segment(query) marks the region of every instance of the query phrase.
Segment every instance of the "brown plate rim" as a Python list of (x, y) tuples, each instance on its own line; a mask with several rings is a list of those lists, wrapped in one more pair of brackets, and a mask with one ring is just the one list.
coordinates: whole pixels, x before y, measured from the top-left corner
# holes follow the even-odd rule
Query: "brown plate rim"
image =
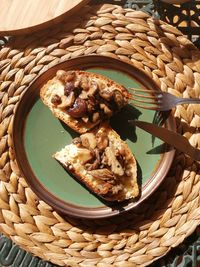
[[(35, 175), (31, 167), (27, 158), (23, 140), (23, 136), (26, 118), (28, 114), (35, 102), (39, 97), (39, 88), (46, 82), (54, 76), (57, 70), (62, 69), (68, 70), (77, 68), (82, 69), (93, 67), (104, 67), (122, 71), (130, 75), (144, 85), (148, 86), (148, 88), (160, 90), (156, 84), (144, 71), (140, 70), (131, 64), (118, 59), (105, 56), (93, 55), (83, 56), (64, 61), (55, 65), (35, 78), (31, 84), (27, 88), (19, 102), (14, 115), (12, 137), (15, 157), (20, 170), (28, 184), (38, 197), (47, 203), (57, 211), (63, 214), (81, 218), (96, 219), (112, 217), (128, 211), (136, 207), (149, 197), (159, 186), (167, 175), (173, 160), (175, 153), (175, 148), (163, 154), (155, 172), (142, 187), (142, 195), (137, 201), (133, 202), (112, 205), (110, 206), (104, 206), (95, 208), (85, 207), (66, 202), (56, 196), (51, 192), (48, 191), (41, 183)], [(176, 131), (176, 126), (174, 117), (171, 114), (164, 125), (170, 130)]]

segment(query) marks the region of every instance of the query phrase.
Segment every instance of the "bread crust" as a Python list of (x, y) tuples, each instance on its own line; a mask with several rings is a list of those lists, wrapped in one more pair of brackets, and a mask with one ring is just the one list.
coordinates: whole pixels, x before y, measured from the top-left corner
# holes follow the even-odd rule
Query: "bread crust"
[[(44, 104), (49, 107), (49, 108), (54, 115), (56, 117), (62, 121), (75, 131), (81, 134), (86, 132), (93, 128), (97, 125), (103, 120), (101, 119), (100, 119), (95, 122), (84, 122), (83, 120), (74, 118), (67, 113), (67, 111), (60, 108), (56, 107), (51, 103), (51, 99), (52, 95), (50, 92), (52, 89), (52, 91), (56, 89), (57, 88), (62, 88), (63, 91), (64, 85), (59, 79), (56, 75), (54, 78), (50, 80), (41, 88), (40, 92), (40, 96)], [(124, 105), (128, 104), (129, 96), (130, 96), (127, 90), (122, 86), (116, 83), (110, 79), (99, 74), (87, 72), (85, 71), (76, 70), (75, 72), (78, 78), (79, 77), (85, 76), (89, 78), (89, 79), (101, 81), (104, 85), (109, 85), (109, 88), (114, 88), (119, 91), (121, 92), (121, 93), (124, 97)]]
[[(116, 147), (122, 146), (125, 151), (125, 160), (128, 160), (129, 171), (131, 171), (131, 176), (124, 175), (121, 179), (121, 183), (123, 184), (124, 188), (120, 191), (113, 195), (107, 194), (101, 194), (98, 188), (98, 180), (95, 180), (95, 177), (91, 178), (87, 171), (85, 167), (81, 167), (77, 165), (70, 159), (69, 152), (67, 149), (70, 146), (68, 145), (60, 151), (56, 153), (53, 156), (64, 168), (93, 193), (94, 193), (99, 197), (107, 201), (115, 201), (119, 202), (123, 201), (127, 199), (132, 199), (136, 198), (139, 194), (139, 189), (137, 181), (137, 164), (134, 156), (130, 150), (128, 146), (112, 128), (106, 124), (101, 124), (100, 127), (97, 127), (90, 132), (94, 133), (96, 135), (100, 130), (106, 131), (107, 135), (112, 142), (116, 143)], [(68, 154), (66, 161), (64, 157), (64, 153)], [(106, 187), (106, 183), (103, 185)]]

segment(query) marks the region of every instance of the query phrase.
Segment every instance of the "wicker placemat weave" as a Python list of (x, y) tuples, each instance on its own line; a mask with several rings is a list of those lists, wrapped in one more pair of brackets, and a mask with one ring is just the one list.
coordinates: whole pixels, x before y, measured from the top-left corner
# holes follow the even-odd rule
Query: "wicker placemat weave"
[[(118, 58), (132, 63), (136, 66), (146, 71), (162, 89), (178, 96), (191, 97), (200, 97), (200, 51), (176, 29), (165, 23), (154, 19), (141, 11), (135, 11), (117, 6), (107, 4), (99, 6), (85, 7), (80, 14), (51, 29), (42, 32), (10, 39), (9, 43), (0, 50), (0, 96), (1, 100), (0, 113), (1, 118), (0, 131), (0, 209), (0, 230), (22, 248), (43, 259), (62, 266), (97, 266), (101, 267), (114, 266), (145, 266), (166, 254), (171, 248), (176, 246), (195, 230), (200, 221), (200, 182), (199, 163), (195, 162), (181, 153), (177, 152), (172, 166), (165, 181), (153, 195), (138, 208), (122, 216), (104, 220), (82, 220), (68, 217), (64, 218), (36, 196), (27, 185), (24, 179), (20, 174), (13, 154), (12, 143), (12, 124), (14, 111), (21, 96), (31, 81), (41, 73), (57, 63), (70, 58), (94, 53)], [(189, 139), (193, 146), (200, 147), (200, 106), (194, 105), (178, 106), (175, 112), (178, 131)]]

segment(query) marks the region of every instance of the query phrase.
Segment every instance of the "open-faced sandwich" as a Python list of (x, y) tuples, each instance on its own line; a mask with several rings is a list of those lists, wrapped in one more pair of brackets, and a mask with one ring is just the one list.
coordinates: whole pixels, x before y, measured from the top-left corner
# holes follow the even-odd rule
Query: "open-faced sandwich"
[(138, 196), (139, 192), (137, 181), (137, 165), (134, 157), (128, 146), (120, 137), (106, 122), (88, 132), (81, 135), (73, 140), (72, 143), (66, 146), (60, 151), (52, 156), (67, 169), (69, 173), (71, 173), (91, 191), (102, 198), (108, 201), (121, 201), (134, 198)]
[(128, 92), (124, 87), (101, 75), (84, 71), (67, 71), (59, 70), (54, 78), (48, 81), (40, 90), (40, 96), (44, 104), (48, 106), (55, 116), (61, 120), (78, 133), (84, 133), (91, 129), (99, 123), (108, 119), (114, 114), (127, 104), (130, 96)]

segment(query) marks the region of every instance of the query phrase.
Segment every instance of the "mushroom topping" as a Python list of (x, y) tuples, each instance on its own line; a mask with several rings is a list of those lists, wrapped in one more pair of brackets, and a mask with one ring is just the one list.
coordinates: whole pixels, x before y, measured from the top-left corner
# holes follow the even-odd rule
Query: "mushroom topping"
[(65, 78), (65, 82), (70, 82), (74, 80), (76, 75), (75, 76), (75, 72), (71, 71), (72, 72), (68, 72)]
[(79, 87), (81, 82), (81, 78), (82, 77), (78, 76), (75, 81), (74, 85), (75, 87)]
[(105, 83), (100, 80), (98, 80), (98, 86), (101, 92), (103, 89), (105, 89), (106, 85)]
[(115, 149), (112, 143), (110, 141), (110, 145), (105, 149), (105, 153), (107, 160), (107, 164), (110, 166), (113, 173), (120, 176), (124, 175), (124, 170), (120, 163), (117, 159), (115, 155)]
[(58, 95), (57, 94), (53, 95), (53, 97), (51, 99), (51, 103), (56, 106), (62, 103), (61, 97)]
[(72, 82), (67, 82), (65, 85), (64, 89), (64, 93), (67, 97), (74, 89), (74, 83)]
[(80, 87), (84, 89), (82, 90), (88, 91), (89, 89), (89, 81), (87, 77), (86, 76), (82, 76), (82, 78), (81, 78), (79, 86), (82, 86)]
[(99, 169), (88, 171), (88, 174), (90, 174), (96, 179), (98, 179), (106, 181), (112, 181), (112, 183), (115, 179), (115, 176), (113, 175), (111, 171), (106, 168), (102, 169)]
[(124, 156), (126, 155), (126, 151), (124, 145), (123, 147), (122, 145), (118, 147), (117, 150), (117, 154), (121, 154), (119, 155)]
[(77, 153), (78, 156), (77, 157), (78, 161), (82, 164), (84, 165), (85, 164), (91, 160), (92, 160), (93, 156), (93, 155), (90, 150), (89, 150), (85, 148), (78, 148)]
[(106, 115), (111, 116), (113, 112), (112, 111), (105, 103), (101, 103), (100, 106), (100, 107), (104, 112)]
[(119, 90), (115, 90), (113, 93), (113, 97), (116, 104), (117, 104), (117, 108), (120, 109), (124, 106), (124, 98), (120, 91)]
[(98, 169), (101, 162), (100, 154), (99, 153), (98, 149), (95, 149), (94, 151), (95, 157), (95, 161), (92, 163), (90, 163), (86, 164), (86, 169), (89, 171)]
[(89, 99), (87, 101), (87, 109), (89, 113), (93, 113), (95, 109), (96, 105), (96, 102), (94, 97), (93, 96), (89, 96)]
[(95, 122), (97, 122), (99, 120), (100, 116), (101, 115), (97, 112), (95, 112), (92, 117), (92, 121)]
[(69, 115), (73, 117), (74, 118), (80, 118), (84, 116), (87, 111), (87, 107), (85, 102), (86, 101), (80, 98), (77, 98), (74, 103), (73, 107), (71, 108), (67, 111)]
[(105, 154), (104, 152), (101, 157), (101, 162), (102, 166), (104, 166), (108, 165), (108, 160), (106, 155)]
[(67, 75), (67, 72), (63, 70), (58, 70), (56, 74), (57, 78), (64, 83), (65, 83), (65, 79)]
[(81, 139), (80, 137), (77, 137), (73, 139), (72, 143), (76, 145), (77, 147), (81, 147), (82, 144)]
[(80, 98), (84, 99), (88, 99), (88, 95), (86, 91), (82, 90), (82, 91), (79, 96)]
[(108, 145), (108, 135), (107, 137), (106, 133), (98, 135), (96, 137), (97, 142), (97, 146), (99, 150), (104, 150)]
[(104, 195), (115, 195), (119, 193), (119, 191), (123, 189), (123, 188), (122, 184), (116, 184), (116, 178), (111, 171), (105, 168), (103, 169), (99, 169), (88, 171), (88, 174), (91, 174), (94, 178), (98, 180), (100, 182), (96, 185), (96, 189), (97, 189), (99, 194)]
[(75, 100), (75, 97), (73, 92), (72, 91), (68, 97), (66, 95), (62, 95), (61, 98), (61, 102), (62, 100), (61, 104), (58, 105), (58, 107), (63, 109), (64, 108), (71, 107), (73, 104)]
[(92, 80), (90, 83), (90, 87), (88, 93), (88, 95), (93, 96), (97, 91), (98, 90), (98, 86), (97, 82)]
[(88, 116), (84, 116), (81, 118), (84, 123), (88, 123), (89, 119), (89, 117)]
[(109, 91), (109, 89), (107, 88), (104, 89), (99, 91), (99, 95), (104, 99), (108, 101), (110, 101), (113, 95), (113, 91)]
[(83, 134), (80, 136), (82, 144), (84, 147), (94, 149), (96, 146), (96, 139), (94, 134), (92, 133), (87, 133)]
[(63, 70), (58, 70), (56, 74), (57, 78), (62, 82), (65, 84), (66, 82), (70, 82), (75, 79), (75, 72), (67, 72)]

